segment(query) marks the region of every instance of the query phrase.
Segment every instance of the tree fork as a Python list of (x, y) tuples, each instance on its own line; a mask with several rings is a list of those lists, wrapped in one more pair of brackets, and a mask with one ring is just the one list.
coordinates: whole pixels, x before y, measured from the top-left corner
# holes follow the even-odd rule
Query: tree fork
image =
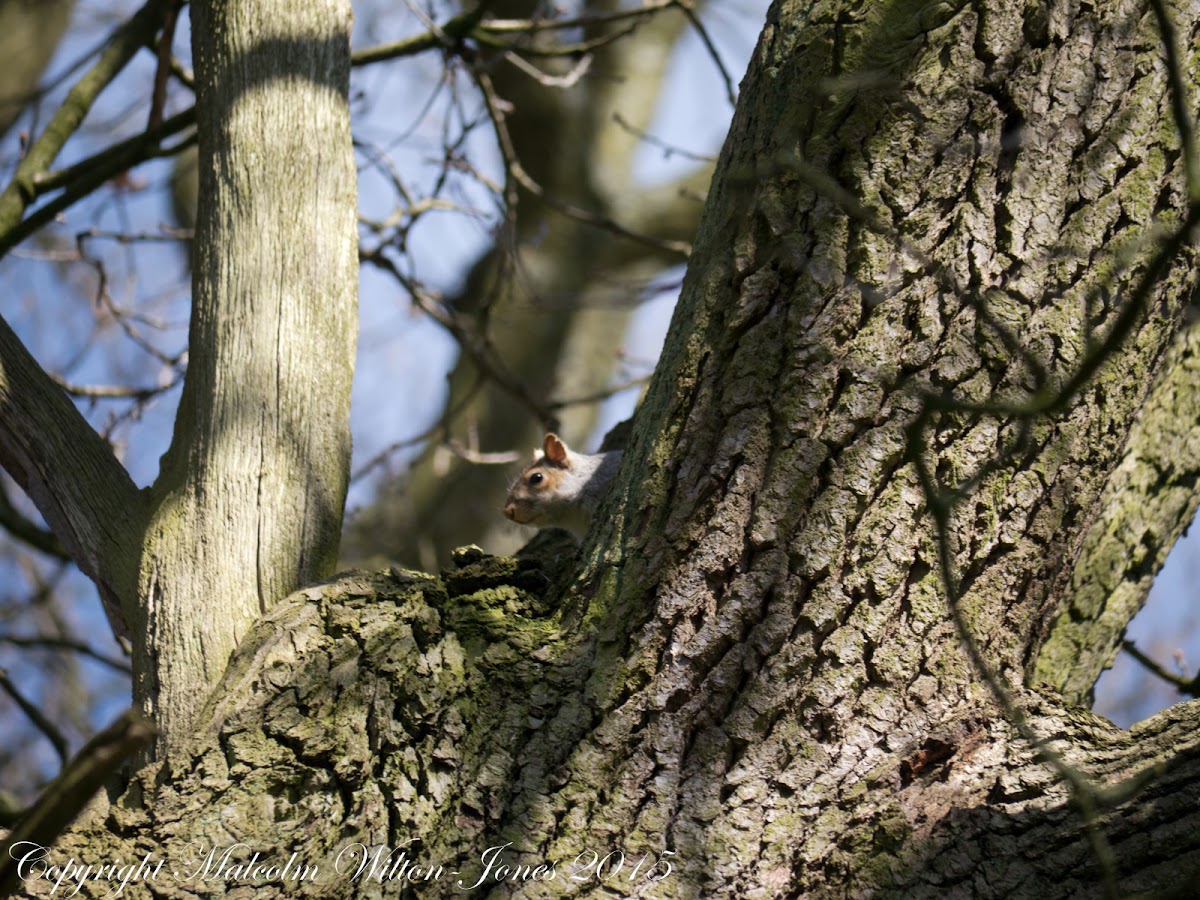
[(141, 567), (140, 588), (145, 614), (135, 629), (135, 698), (155, 720), (169, 749), (189, 732), (197, 706), (215, 683), (248, 626), (297, 587), (330, 574), (335, 563), (348, 476), (350, 386), (355, 356), (357, 279), (356, 184), (348, 111), (351, 13), (349, 0), (243, 0), (191, 4), (199, 134), (200, 202), (194, 245), (194, 292), (189, 344), (189, 365), (172, 441), (151, 494), (153, 512)]

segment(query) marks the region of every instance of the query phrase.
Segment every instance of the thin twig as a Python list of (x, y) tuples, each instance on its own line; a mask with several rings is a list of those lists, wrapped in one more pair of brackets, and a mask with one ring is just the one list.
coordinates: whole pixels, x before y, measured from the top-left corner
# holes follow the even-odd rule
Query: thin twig
[(17, 705), (36, 728), (44, 735), (54, 748), (64, 766), (69, 758), (69, 749), (67, 740), (55, 725), (34, 705), (26, 698), (10, 679), (7, 670), (0, 669), (0, 687)]
[(573, 18), (553, 19), (493, 19), (481, 23), (480, 28), (486, 31), (499, 34), (516, 32), (533, 34), (548, 30), (583, 29), (644, 16), (665, 10), (679, 5), (679, 0), (657, 0), (644, 5), (602, 14), (591, 13)]
[(472, 385), (463, 393), (459, 400), (446, 408), (438, 421), (420, 434), (392, 443), (361, 466), (351, 477), (351, 482), (357, 481), (388, 460), (392, 455), (400, 450), (428, 441), (436, 434), (448, 435), (450, 423), (473, 399), (484, 383), (483, 375), (478, 374)]
[(635, 377), (620, 383), (593, 393), (572, 398), (554, 401), (550, 404), (551, 408), (558, 410), (573, 406), (597, 403), (630, 389), (646, 385), (650, 381), (650, 376)]
[(558, 419), (554, 412), (546, 403), (536, 398), (522, 382), (508, 370), (487, 338), (450, 310), (426, 289), (400, 271), (380, 249), (372, 252), (360, 252), (360, 260), (371, 263), (393, 275), (406, 289), (418, 307), (455, 338), (462, 350), (480, 370), (495, 383), (528, 408), (550, 431), (557, 427)]
[(444, 445), (456, 456), (468, 462), (479, 465), (509, 465), (521, 459), (522, 455), (514, 451), (492, 452), (488, 453), (479, 451), (468, 447), (458, 440), (452, 438)]
[(625, 119), (619, 112), (614, 112), (612, 117), (615, 124), (630, 134), (647, 143), (658, 147), (663, 150), (666, 157), (677, 155), (689, 160), (711, 164), (716, 163), (716, 157), (712, 155), (700, 154), (683, 149), (636, 127)]
[(16, 647), (74, 652), (90, 658), (126, 675), (132, 675), (132, 666), (128, 661), (107, 656), (83, 642), (60, 637), (45, 636), (31, 637), (21, 637), (13, 635), (0, 635), (0, 642)]
[(1160, 678), (1166, 681), (1175, 687), (1182, 693), (1192, 696), (1196, 696), (1200, 685), (1200, 675), (1191, 679), (1169, 671), (1155, 660), (1144, 653), (1130, 640), (1124, 639), (1122, 643), (1122, 648), (1144, 667)]
[(568, 72), (560, 76), (551, 75), (543, 71), (524, 59), (518, 52), (510, 50), (504, 54), (505, 60), (544, 86), (559, 89), (566, 89), (574, 86), (578, 81), (590, 68), (593, 58), (590, 54), (583, 54)]
[(173, 379), (165, 385), (150, 387), (139, 387), (120, 385), (86, 385), (70, 382), (50, 372), (51, 378), (67, 393), (74, 397), (85, 399), (103, 400), (132, 399), (138, 401), (144, 401), (170, 390), (180, 382), (182, 375), (177, 370)]
[(736, 108), (737, 100), (737, 93), (734, 80), (722, 60), (712, 39), (702, 21), (695, 11), (692, 0), (677, 0), (676, 4), (687, 18), (697, 33), (707, 50), (724, 82), (728, 100), (731, 106)]
[(506, 169), (522, 187), (548, 205), (569, 217), (611, 233), (668, 252), (676, 253), (685, 258), (690, 255), (691, 245), (684, 242), (664, 240), (630, 231), (609, 218), (560, 200), (545, 190), (525, 171), (516, 154), (514, 145), (508, 130), (503, 101), (497, 95), (489, 74), (477, 65), (472, 71), (483, 96), (496, 133)]

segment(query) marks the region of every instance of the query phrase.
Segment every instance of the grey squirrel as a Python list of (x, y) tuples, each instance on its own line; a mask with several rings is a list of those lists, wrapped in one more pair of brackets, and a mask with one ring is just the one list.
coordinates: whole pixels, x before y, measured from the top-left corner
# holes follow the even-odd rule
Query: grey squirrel
[(623, 452), (617, 451), (591, 455), (572, 451), (556, 434), (548, 433), (545, 437), (541, 455), (522, 471), (509, 489), (504, 510), (505, 516), (516, 523), (541, 527), (557, 526), (568, 529), (581, 538), (586, 532), (593, 514), (605, 496), (617, 471)]

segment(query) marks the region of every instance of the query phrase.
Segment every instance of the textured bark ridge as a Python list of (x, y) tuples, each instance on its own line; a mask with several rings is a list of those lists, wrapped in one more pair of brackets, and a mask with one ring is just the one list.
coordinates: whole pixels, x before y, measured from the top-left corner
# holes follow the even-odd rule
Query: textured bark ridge
[[(744, 755), (710, 801), (703, 783), (662, 771), (641, 782), (681, 803), (676, 815), (622, 832), (630, 781), (596, 799), (583, 799), (632, 762), (613, 755), (596, 730), (586, 688), (591, 661), (578, 642), (564, 640), (558, 613), (547, 606), (544, 588), (558, 576), (530, 560), (499, 559), (468, 551), (442, 579), (415, 573), (355, 573), (296, 595), (252, 631), (229, 670), (192, 753), (143, 772), (105, 820), (70, 835), (51, 852), (54, 864), (145, 863), (130, 895), (164, 897), (539, 896), (783, 896), (879, 886), (872, 896), (1093, 897), (1098, 870), (1092, 845), (1062, 786), (1002, 718), (985, 710), (944, 707), (938, 725), (904, 720), (898, 707), (864, 713), (859, 723), (831, 723), (847, 750), (751, 768)], [(1200, 743), (1194, 704), (1183, 705), (1130, 733), (1028, 694), (1028, 711), (1035, 730), (1106, 785), (1153, 771), (1149, 787), (1100, 821), (1121, 860), (1126, 889), (1165, 885), (1186, 874), (1187, 855), (1200, 853)], [(757, 839), (729, 844), (721, 807), (737, 808), (736, 830), (803, 836), (804, 817), (785, 810), (804, 793), (822, 796), (801, 865), (768, 865)], [(86, 880), (79, 896), (107, 897), (118, 877)], [(692, 844), (685, 819), (711, 826), (708, 846)], [(557, 851), (527, 841), (538, 825), (556, 832)], [(21, 896), (50, 896), (53, 881), (29, 878)], [(529, 790), (541, 778), (552, 787), (546, 795)], [(926, 696), (911, 705), (917, 711), (933, 706)], [(596, 859), (613, 855), (599, 878)], [(626, 864), (614, 873), (617, 852)]]

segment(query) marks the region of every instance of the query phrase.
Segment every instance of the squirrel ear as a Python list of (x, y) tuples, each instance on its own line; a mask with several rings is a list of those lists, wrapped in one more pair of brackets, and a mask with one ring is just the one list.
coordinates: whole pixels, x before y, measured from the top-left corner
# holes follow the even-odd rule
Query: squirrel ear
[(545, 456), (548, 461), (555, 465), (564, 466), (568, 466), (567, 457), (568, 452), (566, 445), (556, 434), (548, 433), (545, 437), (543, 451)]

